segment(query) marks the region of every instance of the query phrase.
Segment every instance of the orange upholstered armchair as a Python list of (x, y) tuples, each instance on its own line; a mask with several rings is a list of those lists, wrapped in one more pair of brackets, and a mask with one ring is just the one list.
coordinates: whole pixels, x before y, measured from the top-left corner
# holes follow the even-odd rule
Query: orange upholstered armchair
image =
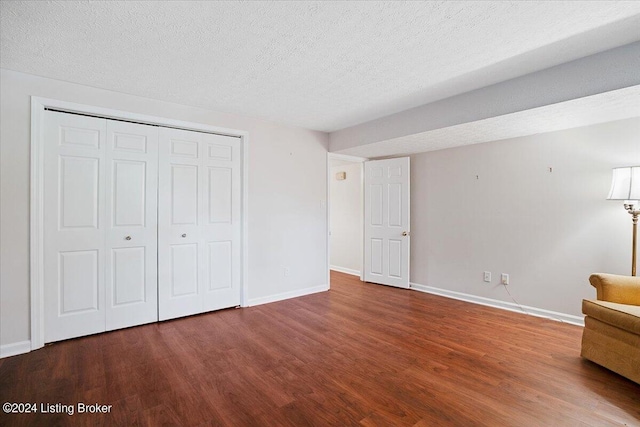
[(591, 284), (597, 289), (597, 300), (583, 300), (582, 311), (586, 316), (582, 340), (581, 356), (626, 377), (635, 382), (640, 384), (640, 277), (635, 277), (606, 274), (592, 274), (589, 279)]

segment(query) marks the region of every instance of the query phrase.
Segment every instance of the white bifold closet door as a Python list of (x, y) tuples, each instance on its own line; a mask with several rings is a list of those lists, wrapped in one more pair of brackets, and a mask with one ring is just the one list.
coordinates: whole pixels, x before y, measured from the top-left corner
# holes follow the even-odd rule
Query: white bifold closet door
[(45, 343), (155, 321), (157, 317), (157, 176), (158, 128), (103, 119), (49, 111), (45, 113), (44, 186), (44, 257)]
[(159, 319), (163, 320), (208, 311), (240, 305), (241, 198), (240, 154), (238, 138), (204, 133), (165, 128), (160, 128), (159, 179), (159, 222), (158, 245), (159, 279)]

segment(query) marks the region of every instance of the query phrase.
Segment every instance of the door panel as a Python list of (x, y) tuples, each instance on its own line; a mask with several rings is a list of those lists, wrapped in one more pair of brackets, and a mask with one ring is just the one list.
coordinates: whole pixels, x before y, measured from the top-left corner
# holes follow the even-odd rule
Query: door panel
[(59, 178), (60, 182), (60, 228), (68, 228), (89, 227), (98, 228), (99, 167), (100, 159), (69, 156), (60, 156)]
[(208, 184), (209, 192), (208, 196), (209, 202), (209, 223), (230, 223), (232, 212), (232, 168), (209, 168), (209, 177)]
[(396, 278), (402, 278), (402, 241), (395, 239), (389, 239), (389, 276)]
[(178, 244), (171, 246), (171, 297), (178, 297), (186, 295), (197, 295), (198, 291), (198, 244)]
[(209, 290), (212, 291), (231, 288), (233, 283), (232, 278), (233, 272), (232, 241), (209, 242)]
[(121, 133), (114, 130), (113, 137), (113, 150), (117, 152), (123, 151), (125, 152), (129, 152), (146, 153), (148, 143), (146, 135), (138, 135), (127, 133)]
[(198, 166), (174, 164), (171, 167), (171, 175), (172, 179), (170, 196), (171, 204), (171, 225), (197, 225), (198, 215)]
[(63, 315), (82, 312), (98, 310), (98, 285), (99, 281), (98, 260), (98, 250), (90, 250), (88, 251), (68, 251), (59, 253), (59, 272), (60, 276), (59, 281), (60, 309), (58, 314)]
[(160, 206), (170, 206), (171, 210), (159, 209), (159, 316), (161, 320), (240, 305), (240, 242), (241, 234), (240, 211), (240, 142), (237, 138), (164, 128), (160, 132)]
[(370, 184), (370, 203), (368, 204), (370, 211), (370, 226), (382, 226), (383, 222), (383, 205), (382, 201), (383, 195), (383, 186), (380, 184)]
[(45, 115), (44, 144), (44, 284), (45, 343), (105, 331), (105, 248), (104, 232), (106, 223), (104, 182), (105, 176), (104, 154), (106, 143), (106, 120), (48, 111)]
[(175, 157), (184, 157), (188, 158), (197, 159), (199, 150), (199, 142), (197, 139), (197, 135), (188, 135), (183, 132), (187, 132), (178, 130), (177, 132), (181, 133), (188, 138), (193, 138), (190, 140), (181, 140), (177, 138), (170, 139), (171, 155)]
[(369, 270), (371, 275), (382, 275), (383, 271), (383, 240), (376, 238), (371, 238), (369, 242), (370, 244), (370, 262), (371, 264)]
[(228, 145), (213, 144), (209, 144), (209, 157), (215, 160), (232, 161), (232, 147)]
[(157, 321), (157, 185), (158, 127), (117, 121), (107, 120), (107, 143), (105, 159), (107, 165), (105, 190), (108, 195), (106, 242), (107, 246), (106, 269), (106, 330), (112, 330)]
[(113, 222), (112, 227), (135, 226), (145, 227), (145, 219), (147, 199), (146, 194), (146, 161), (113, 160), (113, 165)]
[(146, 254), (145, 247), (134, 247), (130, 248), (123, 248), (113, 249), (112, 253), (113, 265), (113, 307), (127, 304), (144, 302), (146, 299)]
[(365, 250), (364, 277), (365, 281), (405, 288), (409, 287), (409, 231), (410, 226), (409, 213), (409, 158), (399, 158), (376, 161), (365, 162)]
[(387, 224), (391, 227), (402, 227), (402, 215), (403, 211), (402, 206), (402, 185), (398, 183), (393, 183), (388, 185), (388, 189), (389, 201), (388, 200), (389, 224)]
[[(83, 121), (78, 119), (78, 126), (64, 124), (60, 124), (57, 130), (60, 134), (59, 145), (70, 147), (72, 150), (74, 146), (79, 147), (91, 148), (99, 150), (104, 136), (100, 129), (93, 129), (83, 128), (87, 125)], [(65, 119), (65, 123), (71, 123), (73, 119)], [(55, 113), (51, 112), (46, 114), (65, 114), (63, 113)], [(105, 121), (102, 119), (94, 119), (100, 121)], [(87, 120), (93, 120), (91, 117)], [(66, 116), (70, 116), (68, 113)]]

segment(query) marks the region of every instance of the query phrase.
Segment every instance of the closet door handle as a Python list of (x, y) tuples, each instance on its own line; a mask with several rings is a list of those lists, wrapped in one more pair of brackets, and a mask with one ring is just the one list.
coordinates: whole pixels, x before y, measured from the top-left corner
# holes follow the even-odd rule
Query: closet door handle
[(128, 241), (132, 239), (131, 236), (126, 236), (125, 239), (126, 240)]
[(186, 232), (185, 234), (184, 232), (181, 236), (182, 238), (186, 238), (187, 236)]

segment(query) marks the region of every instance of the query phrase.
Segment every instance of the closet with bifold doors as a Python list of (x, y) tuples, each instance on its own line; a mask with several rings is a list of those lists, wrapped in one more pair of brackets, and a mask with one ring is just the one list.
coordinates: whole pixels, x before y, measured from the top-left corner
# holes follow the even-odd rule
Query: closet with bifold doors
[(47, 110), (44, 114), (43, 187), (43, 249), (45, 343), (240, 305), (241, 237), (241, 183), (240, 140), (236, 137)]

